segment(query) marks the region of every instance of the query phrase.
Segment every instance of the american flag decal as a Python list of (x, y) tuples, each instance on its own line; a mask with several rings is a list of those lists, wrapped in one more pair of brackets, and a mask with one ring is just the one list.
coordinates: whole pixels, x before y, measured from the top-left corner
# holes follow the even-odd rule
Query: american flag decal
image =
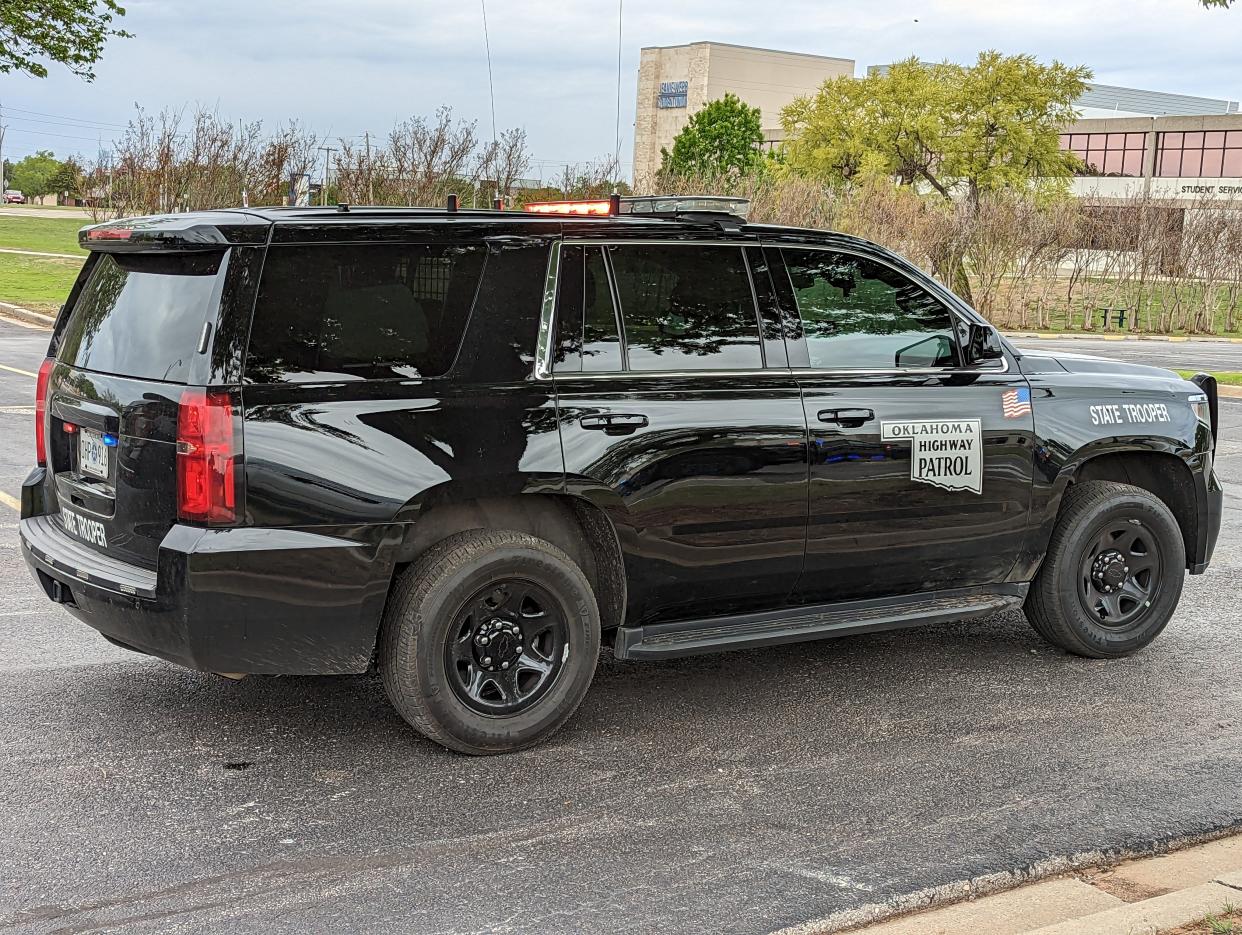
[(1002, 408), (1003, 416), (1007, 419), (1019, 418), (1030, 415), (1032, 411), (1030, 390), (1026, 388), (1004, 390), (1002, 397)]

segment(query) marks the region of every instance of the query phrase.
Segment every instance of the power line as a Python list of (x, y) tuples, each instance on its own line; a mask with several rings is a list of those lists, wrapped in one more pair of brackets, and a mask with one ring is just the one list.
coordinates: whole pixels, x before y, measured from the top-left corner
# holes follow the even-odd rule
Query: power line
[(57, 119), (72, 121), (76, 123), (89, 124), (118, 129), (124, 129), (125, 125), (87, 119), (34, 111), (13, 107), (7, 107), (10, 112), (27, 114), (44, 117), (51, 117)]
[(18, 132), (35, 134), (41, 136), (53, 137), (67, 139), (85, 140), (95, 142), (99, 137), (86, 137), (54, 133), (39, 129), (33, 128), (11, 127), (9, 132)]

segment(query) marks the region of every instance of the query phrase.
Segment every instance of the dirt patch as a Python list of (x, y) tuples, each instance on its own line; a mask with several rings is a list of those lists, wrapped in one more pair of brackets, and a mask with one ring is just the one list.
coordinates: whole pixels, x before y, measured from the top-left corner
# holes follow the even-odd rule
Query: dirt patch
[(1202, 919), (1168, 931), (1163, 935), (1242, 935), (1242, 910), (1233, 909), (1216, 914), (1209, 914)]
[(1079, 876), (1083, 881), (1127, 903), (1132, 903), (1167, 894), (1173, 890), (1166, 888), (1145, 886), (1115, 874), (1114, 870), (1108, 869), (1083, 874)]

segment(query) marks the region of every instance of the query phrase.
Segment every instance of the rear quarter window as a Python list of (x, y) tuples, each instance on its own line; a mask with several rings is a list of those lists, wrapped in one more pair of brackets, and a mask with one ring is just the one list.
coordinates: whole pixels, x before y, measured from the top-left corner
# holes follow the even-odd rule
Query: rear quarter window
[(93, 265), (65, 322), (59, 342), (58, 360), (75, 368), (142, 379), (185, 383), (207, 321), (214, 321), (220, 301), (223, 259), (222, 253), (145, 253), (137, 254), (102, 254)]
[(253, 383), (303, 382), (437, 377), (446, 373), (456, 357), (475, 298), (486, 255), (483, 245), (423, 244), (320, 244), (269, 247), (253, 318), (246, 364), (246, 381)]

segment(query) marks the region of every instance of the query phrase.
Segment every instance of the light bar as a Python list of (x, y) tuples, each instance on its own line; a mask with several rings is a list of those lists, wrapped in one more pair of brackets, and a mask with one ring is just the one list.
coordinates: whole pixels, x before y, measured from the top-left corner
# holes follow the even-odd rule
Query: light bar
[(584, 216), (608, 216), (611, 212), (611, 202), (607, 200), (569, 200), (565, 201), (531, 202), (524, 205), (524, 210), (533, 213)]
[(656, 195), (654, 196), (631, 196), (622, 199), (622, 212), (634, 215), (649, 215), (672, 216), (700, 213), (725, 214), (744, 219), (749, 215), (750, 203), (749, 199), (737, 197), (708, 195)]

